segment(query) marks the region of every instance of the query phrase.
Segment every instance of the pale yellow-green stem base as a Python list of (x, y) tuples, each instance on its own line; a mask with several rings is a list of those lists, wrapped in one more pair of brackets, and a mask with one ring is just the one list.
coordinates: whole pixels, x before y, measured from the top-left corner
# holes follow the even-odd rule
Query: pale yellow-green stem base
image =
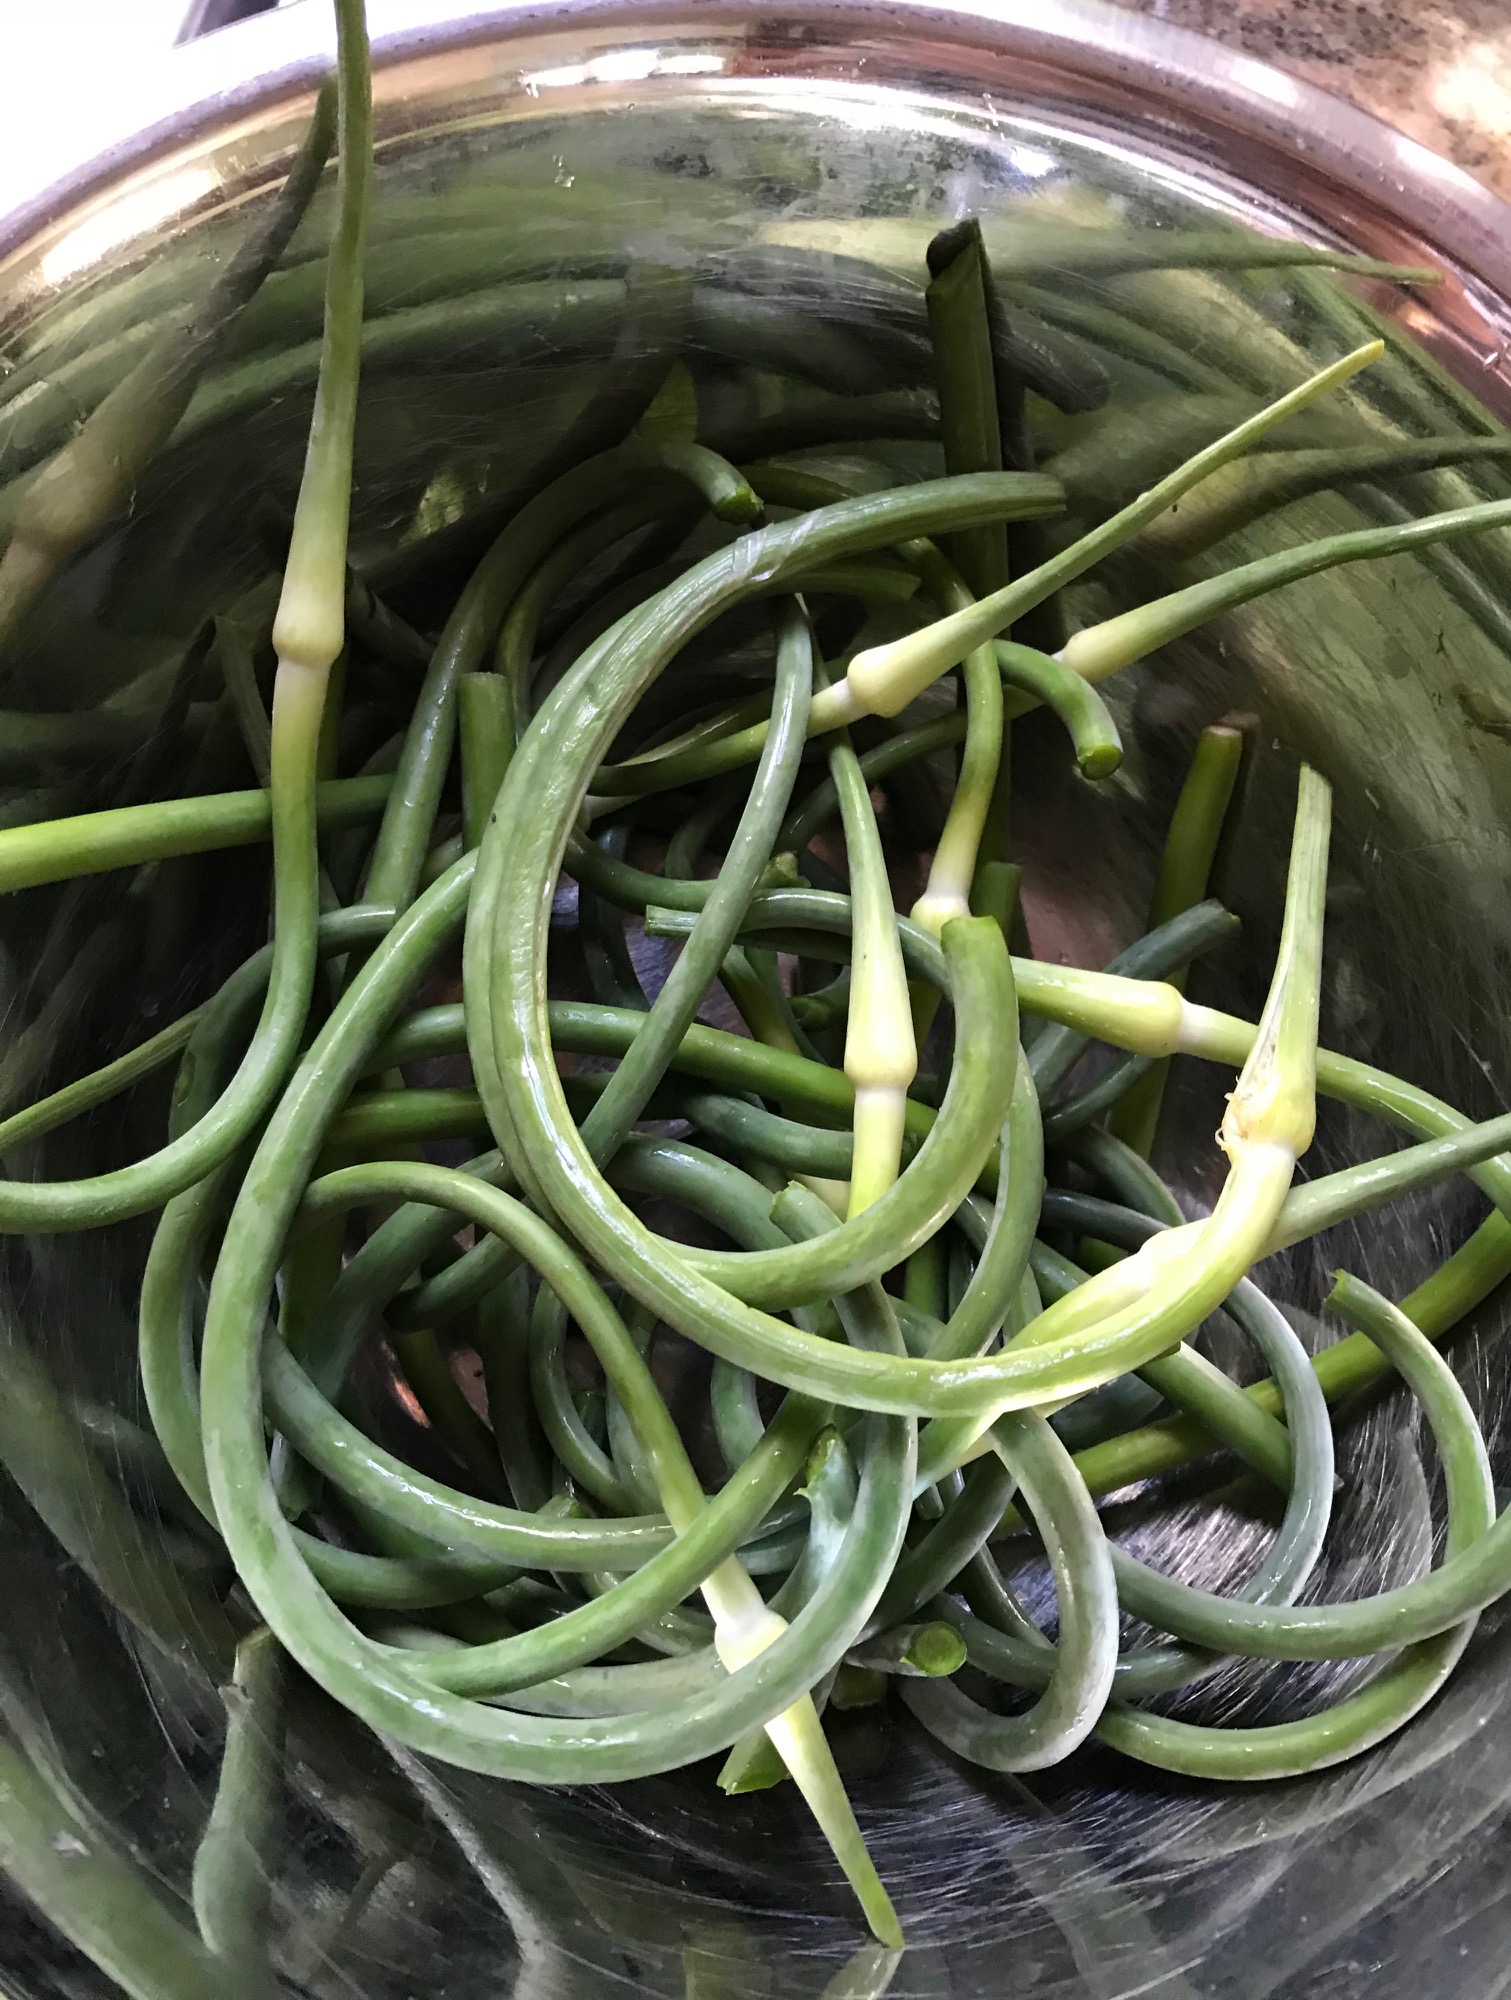
[[(894, 1948), (902, 1948), (902, 1935), (895, 1914), (871, 1862), (811, 1696), (805, 1696), (765, 1725), (767, 1734), (836, 1855), (878, 1939)], [(786, 1621), (764, 1603), (751, 1579), (736, 1559), (728, 1559), (705, 1579), (702, 1592), (715, 1621), (715, 1649), (727, 1671), (734, 1673), (764, 1652), (787, 1628)]]
[(974, 866), (974, 850), (969, 868), (960, 868), (950, 856), (941, 864), (944, 848), (941, 840), (925, 890), (910, 910), (910, 920), (935, 938), (940, 938), (945, 924), (970, 915), (969, 888)]
[(896, 1182), (900, 1170), (907, 1108), (907, 1084), (857, 1084), (855, 1091), (853, 1118), (853, 1153), (848, 1212), (853, 1217), (871, 1205)]
[(844, 1870), (876, 1939), (893, 1950), (902, 1950), (905, 1940), (893, 1906), (872, 1864), (836, 1767), (812, 1698), (806, 1697), (766, 1725), (768, 1734)]
[(1091, 1276), (1020, 1332), (1010, 1344), (1014, 1351), (1030, 1349), (1063, 1335), (1089, 1329), (1147, 1300), (1161, 1281), (1196, 1247), (1207, 1222), (1194, 1222), (1153, 1235), (1138, 1251)]
[(1121, 1049), (1156, 1057), (1195, 1051), (1188, 1046), (1192, 1008), (1175, 987), (1167, 983), (1054, 965), (1044, 961), (1013, 957), (1012, 968), (1022, 1011), (1080, 1030)]
[[(969, 722), (957, 785), (936, 846), (925, 891), (913, 908), (912, 919), (938, 938), (946, 922), (971, 914), (970, 901), (983, 836), (992, 807), (1005, 748), (1002, 681), (994, 649), (973, 650), (964, 663), (965, 693)], [(950, 591), (951, 600), (966, 593)]]
[[(961, 895), (958, 881), (948, 876), (941, 877), (939, 855), (944, 851), (942, 837), (927, 887), (909, 912), (910, 920), (938, 941), (946, 923), (971, 914), (968, 893)], [(913, 981), (910, 985), (911, 1012), (915, 1047), (922, 1047), (926, 1041), (937, 1013), (941, 995), (931, 983)]]
[(1176, 1038), (1174, 1052), (1230, 1063), (1237, 1069), (1244, 1064), (1253, 1045), (1256, 1033), (1254, 1025), (1227, 1014), (1188, 1001), (1184, 1007)]
[[(1238, 1147), (1216, 1206), (1208, 1218), (1158, 1233), (1130, 1257), (1100, 1272), (1052, 1306), (1015, 1339), (1013, 1349), (1031, 1348), (1079, 1331), (1103, 1345), (1121, 1332), (1120, 1322), (1146, 1318), (1164, 1299), (1169, 1301), (1169, 1349), (1179, 1345), (1229, 1295), (1269, 1243), (1294, 1175), (1295, 1157), (1283, 1144), (1259, 1141)], [(966, 1464), (990, 1449), (989, 1421), (972, 1418), (945, 1433), (951, 1468)], [(1075, 1394), (1043, 1407), (1047, 1415), (1127, 1371), (1127, 1359), (1118, 1359), (1093, 1372)], [(934, 1432), (929, 1471), (935, 1479), (944, 1474), (934, 1463), (941, 1438)]]
[(810, 705), (808, 730), (810, 735), (821, 735), (861, 719), (869, 712), (847, 680), (840, 680), (828, 687), (815, 692)]
[(319, 739), (332, 661), (316, 664), (280, 653), (274, 685), (271, 721), (271, 753), (274, 772), (284, 764), (290, 749), (308, 739)]
[(1089, 684), (1095, 685), (1142, 657), (1148, 646), (1135, 640), (1131, 644), (1127, 630), (1115, 630), (1119, 620), (1108, 620), (1096, 626), (1086, 628), (1072, 635), (1056, 657)]
[(290, 572), (286, 577), (272, 632), (272, 643), (281, 665), (298, 663), (310, 668), (328, 671), (343, 648), (345, 639), (344, 566), (341, 575), (343, 588), (332, 592), (322, 588), (301, 588)]
[(824, 1202), (839, 1219), (844, 1220), (849, 1216), (852, 1196), (850, 1181), (801, 1174), (793, 1176), (797, 1181)]

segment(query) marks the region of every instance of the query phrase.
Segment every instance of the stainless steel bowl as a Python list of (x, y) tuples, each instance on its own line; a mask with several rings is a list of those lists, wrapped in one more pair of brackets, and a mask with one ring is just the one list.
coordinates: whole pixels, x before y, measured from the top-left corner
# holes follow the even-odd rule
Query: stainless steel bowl
[[(1094, 331), (1110, 306), (1146, 330), (1112, 365), (1179, 408), (1178, 378), (1250, 398), (1346, 345), (1371, 313), (1412, 344), (1360, 391), (1359, 418), (1390, 430), (1489, 429), (1506, 411), (1511, 211), (1410, 140), (1245, 58), (1093, 4), (548, 4), (473, 9), (375, 4), (379, 154), (369, 357), (358, 446), (357, 551), (373, 564), (507, 484), (511, 466), (547, 443), (603, 368), (627, 255), (684, 261), (802, 225), (894, 222), (912, 244), (956, 213), (1124, 221), (1132, 230), (1235, 226), (1442, 268), (1435, 288), (1323, 283), (1308, 275), (1102, 277), (1035, 271), (1042, 307)], [(1449, 1691), (1401, 1738), (1342, 1771), (1267, 1789), (1200, 1790), (1097, 1753), (1027, 1782), (953, 1765), (888, 1714), (844, 1722), (836, 1746), (913, 1944), (895, 1968), (861, 1947), (827, 1856), (781, 1792), (725, 1802), (700, 1771), (581, 1797), (526, 1791), (417, 1766), (301, 1693), (274, 1869), (275, 1958), (287, 1992), (405, 1996), (773, 1995), (1041, 1996), (1487, 2000), (1505, 1990), (1504, 1843), (1511, 1769), (1506, 1640), (1489, 1616)], [(1245, 947), (1205, 976), (1216, 999), (1252, 1006), (1273, 937), (1287, 797), (1299, 756), (1318, 761), (1338, 787), (1327, 1035), (1481, 1110), (1505, 1104), (1511, 1071), (1511, 638), (1506, 537), (1312, 581), (1148, 662), (1116, 692), (1130, 756), (1096, 797), (1065, 774), (1051, 737), (1019, 729), (1022, 841), (1038, 921), (1074, 951), (1103, 956), (1136, 929), (1182, 759), (1200, 725), (1237, 707), (1254, 713), (1259, 749), (1223, 891), (1246, 919)], [(143, 1231), (4, 1243), (0, 1712), (8, 1738), (75, 1795), (180, 1914), (221, 1743), (215, 1692), (108, 1608), (93, 1575), (110, 1504), (46, 1449), (44, 1369), (142, 1532), (188, 1548), (137, 1447), (132, 1312)], [(308, 414), (319, 210), (290, 253), (283, 313), (241, 327), (122, 520), (79, 557), (0, 656), (0, 811), (6, 823), (227, 781), (234, 764), (181, 660), (194, 627), (266, 567), (250, 502), (293, 495)], [(303, 6), (207, 38), (125, 93), (118, 131), (95, 130), (0, 222), (0, 507), (155, 336), (191, 310), (279, 181), (327, 54), (325, 9)], [(260, 879), (255, 855), (13, 896), (0, 905), (0, 1112), (149, 1033), (246, 944)], [(1430, 1555), (1432, 1471), (1405, 1408), (1361, 1412), (1343, 1451), (1345, 1525), (1321, 1585), (1345, 1595), (1412, 1574)], [(1451, 1190), (1276, 1263), (1275, 1288), (1308, 1318), (1329, 1261), (1399, 1292), (1466, 1230), (1476, 1199)], [(17, 2000), (115, 1990), (16, 1887), (0, 1902), (0, 1982)], [(1305, 501), (1227, 552), (1508, 488), (1488, 470)], [(525, 328), (437, 272), (452, 253), (519, 261), (604, 308)], [(6, 1162), (15, 1173), (76, 1173), (147, 1149), (162, 1107), (149, 1093)], [(1182, 1544), (1188, 1573), (1221, 1579), (1263, 1542), (1263, 1520), (1192, 1495)], [(1504, 1466), (1503, 1305), (1492, 1298), (1453, 1348)], [(1213, 1699), (1256, 1715), (1318, 1697), (1346, 1671), (1223, 1682)], [(1175, 1095), (1180, 1130), (1211, 1133), (1217, 1086), (1195, 1075)], [(1328, 1163), (1381, 1141), (1334, 1112), (1316, 1155)], [(1077, 865), (1056, 864), (1043, 830), (1077, 827)], [(1116, 1518), (1158, 1555), (1135, 1494)], [(181, 1991), (235, 1990), (237, 1967)]]

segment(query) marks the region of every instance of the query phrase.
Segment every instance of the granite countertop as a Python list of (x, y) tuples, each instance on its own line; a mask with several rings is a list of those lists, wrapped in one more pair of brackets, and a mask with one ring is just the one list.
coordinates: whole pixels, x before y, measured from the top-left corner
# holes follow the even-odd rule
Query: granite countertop
[(1119, 0), (1125, 7), (1203, 34), (1356, 102), (1477, 176), (1503, 196), (1511, 199), (1511, 0)]

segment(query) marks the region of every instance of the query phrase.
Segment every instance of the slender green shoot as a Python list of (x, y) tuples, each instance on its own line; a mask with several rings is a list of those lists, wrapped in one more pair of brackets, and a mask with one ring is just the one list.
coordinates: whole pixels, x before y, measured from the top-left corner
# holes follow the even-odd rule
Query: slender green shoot
[(268, 1957), (271, 1850), (282, 1774), (284, 1681), (283, 1656), (276, 1640), (263, 1626), (238, 1643), (232, 1682), (222, 1691), (227, 1711), (227, 1730), (214, 1803), (195, 1855), (192, 1878), (193, 1905), (200, 1932), (208, 1948), (233, 1966), (257, 1966), (271, 1985)]
[(16, 513), (9, 542), (0, 558), (0, 640), (11, 632), (55, 574), (129, 507), (139, 480), (175, 430), (228, 328), (282, 256), (317, 186), (331, 146), (336, 112), (327, 86), (318, 94), (313, 118), (283, 188), (263, 228), (249, 240), (214, 285), (200, 313), (174, 334), (157, 342), (29, 484)]
[[(178, 857), (258, 844), (270, 838), (274, 815), (270, 791), (248, 789), (111, 809), (0, 830), (0, 893)], [(386, 775), (330, 781), (315, 788), (316, 823), (322, 831), (362, 825), (380, 816), (392, 784)]]
[(194, 1009), (170, 1023), (153, 1036), (105, 1066), (0, 1121), (0, 1156), (42, 1137), (113, 1098), (164, 1066), (185, 1048), (199, 1020), (201, 1009)]
[[(1148, 926), (1152, 930), (1206, 899), (1211, 871), (1244, 755), (1244, 731), (1224, 722), (1203, 730), (1175, 808), (1164, 848)], [(1168, 1073), (1168, 1062), (1159, 1062), (1132, 1085), (1108, 1121), (1109, 1130), (1146, 1159), (1152, 1149)], [(1184, 992), (1187, 969), (1174, 968), (1168, 982)]]
[[(279, 737), (278, 694), (283, 691), (287, 726), (307, 727), (306, 715), (313, 711), (317, 728), (326, 678), (345, 640), (346, 561), (363, 311), (363, 264), (372, 173), (371, 81), (363, 0), (337, 0), (339, 96), (338, 217), (328, 260), (320, 370), (307, 453), (273, 635), (283, 689), (275, 689), (274, 743)], [(310, 678), (311, 690), (294, 693), (298, 682), (282, 673), (285, 666)]]
[[(993, 650), (983, 645), (966, 656), (964, 674), (967, 729), (958, 778), (945, 823), (935, 848), (926, 888), (911, 910), (912, 921), (937, 938), (946, 922), (971, 913), (970, 899), (982, 838), (991, 809), (1005, 744), (1002, 684)], [(936, 601), (947, 608), (964, 606), (973, 601), (962, 580), (937, 558), (925, 570)], [(926, 1033), (931, 1007), (915, 1025)]]
[(1175, 509), (1145, 532), (1145, 538), (1165, 556), (1187, 561), (1256, 521), (1314, 494), (1367, 482), (1383, 482), (1435, 470), (1511, 457), (1511, 437), (1459, 435), (1344, 447), (1300, 449), (1269, 452), (1236, 462), (1214, 477), (1188, 505)]
[(837, 742), (830, 751), (830, 772), (837, 791), (849, 860), (853, 914), (851, 996), (846, 1029), (844, 1072), (854, 1091), (853, 1125), (854, 1139), (848, 1215), (857, 1216), (894, 1183), (900, 1170), (909, 1089), (917, 1073), (917, 1048), (895, 909), (880, 836), (859, 763), (848, 742)]
[(1511, 525), (1511, 499), (1477, 504), (1415, 521), (1351, 531), (1257, 559), (1073, 634), (1061, 654), (1067, 664), (1089, 681), (1099, 681), (1201, 625), (1274, 590), (1345, 564), (1404, 554), (1470, 534)]
[(227, 1971), (161, 1897), (146, 1870), (103, 1840), (98, 1831), (69, 1807), (21, 1750), (0, 1739), (0, 1870), (70, 1943), (91, 1960), (131, 2000), (210, 2000), (228, 1990)]
[(895, 715), (975, 647), (996, 638), (1005, 628), (1123, 544), (1209, 474), (1255, 446), (1269, 430), (1346, 381), (1380, 357), (1384, 345), (1376, 339), (1323, 369), (1202, 451), (1076, 543), (1015, 582), (920, 631), (854, 656), (844, 681), (815, 701), (812, 725), (816, 730), (869, 713)]
[(465, 847), (473, 848), (479, 843), (514, 748), (517, 720), (513, 712), (512, 690), (503, 673), (465, 673), (458, 678), (458, 715)]
[[(1151, 1359), (1194, 1331), (1262, 1254), (1277, 1225), (1298, 1159), (1310, 1144), (1315, 1120), (1317, 1035), (1331, 790), (1317, 772), (1302, 767), (1282, 932), (1270, 992), (1220, 1128), (1219, 1143), (1229, 1160), (1229, 1175), (1209, 1218), (1162, 1231), (1132, 1256), (1096, 1274), (1041, 1314), (1013, 1341), (1014, 1348), (1032, 1347), (1076, 1332), (1103, 1342), (1138, 1330), (1140, 1359)], [(961, 1459), (987, 1448), (974, 1418), (960, 1424)]]

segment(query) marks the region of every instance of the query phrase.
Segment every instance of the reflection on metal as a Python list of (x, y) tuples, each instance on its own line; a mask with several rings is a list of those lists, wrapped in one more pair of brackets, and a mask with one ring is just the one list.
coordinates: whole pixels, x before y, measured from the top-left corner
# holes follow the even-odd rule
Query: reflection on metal
[(210, 165), (195, 164), (161, 176), (97, 208), (58, 237), (41, 256), (39, 267), (42, 280), (48, 285), (60, 285), (146, 233), (188, 212), (221, 184)]
[(528, 96), (547, 90), (603, 83), (641, 82), (654, 77), (716, 75), (725, 68), (724, 60), (719, 54), (663, 52), (659, 47), (617, 49), (580, 63), (571, 63), (523, 73), (519, 81)]

